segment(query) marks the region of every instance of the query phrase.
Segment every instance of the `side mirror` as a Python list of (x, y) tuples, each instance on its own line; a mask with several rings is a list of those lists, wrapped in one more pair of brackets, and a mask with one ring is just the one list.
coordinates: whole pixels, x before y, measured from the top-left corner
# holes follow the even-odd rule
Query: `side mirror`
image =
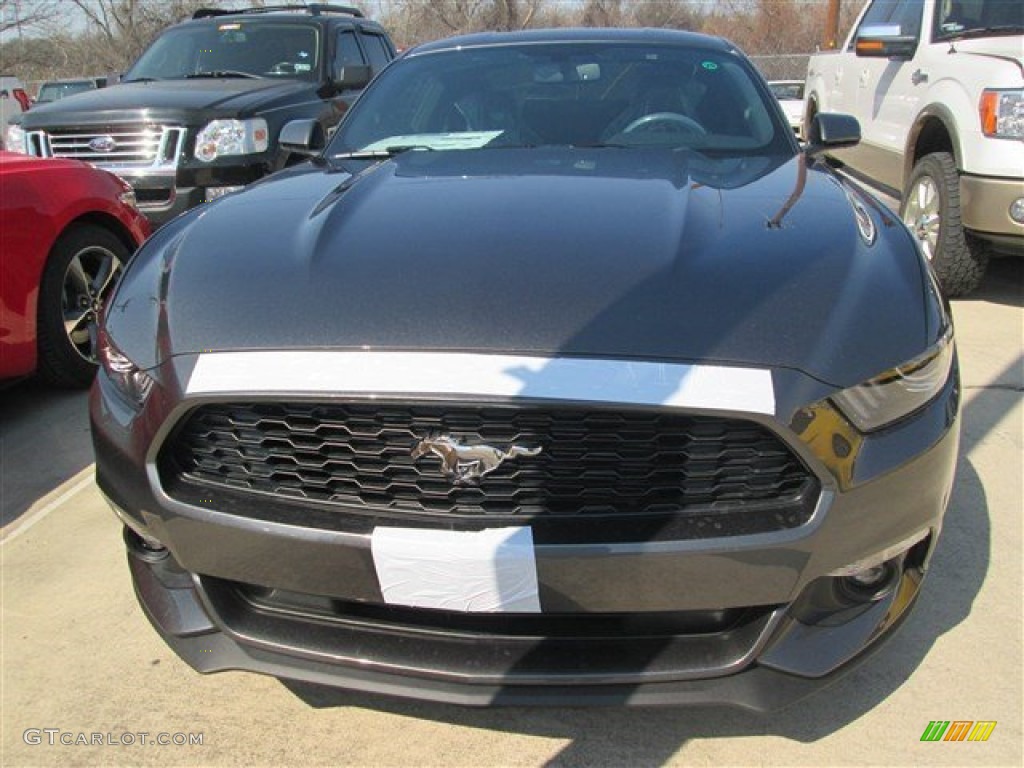
[(323, 129), (317, 120), (309, 119), (300, 119), (288, 122), (281, 129), (278, 142), (280, 149), (291, 153), (309, 156), (317, 155), (325, 145)]
[(814, 116), (811, 123), (805, 154), (810, 157), (826, 150), (851, 147), (859, 143), (861, 138), (861, 129), (858, 121), (853, 115), (834, 113), (819, 113)]
[(865, 57), (909, 59), (914, 56), (918, 43), (917, 37), (913, 35), (903, 35), (898, 25), (872, 25), (863, 27), (858, 33), (855, 42), (855, 54), (859, 57)]
[(373, 71), (371, 67), (367, 65), (349, 65), (341, 68), (333, 82), (336, 88), (340, 91), (361, 89), (369, 83), (373, 75)]

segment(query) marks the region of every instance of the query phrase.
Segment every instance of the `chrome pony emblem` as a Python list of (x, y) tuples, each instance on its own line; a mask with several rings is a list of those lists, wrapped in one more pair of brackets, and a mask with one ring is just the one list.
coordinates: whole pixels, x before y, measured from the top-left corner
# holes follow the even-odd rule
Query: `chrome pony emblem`
[(420, 440), (412, 450), (411, 455), (414, 460), (431, 453), (440, 459), (442, 472), (453, 484), (460, 485), (474, 484), (481, 478), (497, 469), (506, 460), (524, 456), (528, 457), (537, 456), (541, 451), (542, 447), (530, 448), (512, 444), (505, 450), (487, 445), (464, 445), (450, 435), (435, 435)]
[(118, 145), (115, 139), (108, 135), (103, 135), (95, 138), (88, 142), (88, 147), (93, 151), (99, 153), (109, 153), (114, 151)]

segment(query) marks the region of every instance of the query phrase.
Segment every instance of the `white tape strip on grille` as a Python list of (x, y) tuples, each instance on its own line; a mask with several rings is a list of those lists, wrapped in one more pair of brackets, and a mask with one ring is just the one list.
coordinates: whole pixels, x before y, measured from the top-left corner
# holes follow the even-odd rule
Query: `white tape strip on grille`
[(200, 354), (187, 386), (187, 394), (322, 393), (370, 396), (417, 395), (513, 397), (692, 408), (774, 414), (775, 400), (771, 372), (765, 369), (610, 360), (455, 353), (347, 351), (254, 351)]

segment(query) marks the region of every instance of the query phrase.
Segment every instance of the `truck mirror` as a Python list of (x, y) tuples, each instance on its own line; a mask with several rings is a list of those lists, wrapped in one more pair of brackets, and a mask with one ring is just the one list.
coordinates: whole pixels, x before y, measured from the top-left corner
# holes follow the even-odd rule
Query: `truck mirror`
[(898, 25), (872, 25), (863, 27), (858, 33), (855, 42), (855, 52), (858, 57), (866, 57), (908, 59), (913, 58), (918, 42), (917, 37), (913, 35), (903, 35)]

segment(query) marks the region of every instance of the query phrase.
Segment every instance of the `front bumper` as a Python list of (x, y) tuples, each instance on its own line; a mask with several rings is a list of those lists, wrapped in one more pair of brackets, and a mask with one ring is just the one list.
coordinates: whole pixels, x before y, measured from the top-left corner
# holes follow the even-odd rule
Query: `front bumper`
[(1012, 179), (977, 176), (964, 174), (960, 180), (963, 226), (984, 239), (989, 240), (1000, 249), (1019, 255), (1024, 255), (1024, 224), (1014, 221), (1009, 214), (1011, 204), (1024, 196), (1024, 184), (1021, 179)]
[[(808, 627), (779, 608), (765, 613), (756, 625), (758, 662), (745, 657), (735, 670), (712, 675), (692, 667), (716, 653), (715, 644), (728, 643), (752, 656), (755, 649), (742, 648), (743, 637), (650, 638), (645, 642), (607, 638), (594, 642), (536, 637), (482, 637), (468, 633), (439, 635), (351, 620), (327, 627), (303, 621), (300, 617), (237, 616), (221, 584), (209, 589), (202, 580), (183, 572), (170, 556), (158, 560), (127, 530), (128, 556), (136, 593), (151, 623), (168, 645), (193, 668), (202, 673), (239, 670), (371, 693), (469, 706), (724, 705), (764, 712), (782, 708), (829, 685), (865, 659), (881, 644), (872, 641), (895, 630), (906, 618), (920, 588), (921, 568), (908, 568), (890, 593), (838, 629), (830, 626)], [(841, 668), (811, 678), (792, 671), (792, 662), (810, 651), (819, 663), (838, 654), (844, 656)], [(627, 683), (615, 678), (608, 669), (622, 666), (625, 643), (635, 672)], [(499, 681), (481, 673), (481, 665), (502, 673)], [(686, 672), (671, 668), (671, 662), (685, 659)], [(601, 659), (605, 665), (588, 670), (587, 665)], [(431, 669), (423, 668), (440, 659), (445, 661)]]
[(155, 226), (160, 226), (187, 211), (211, 200), (211, 190), (244, 186), (264, 176), (267, 170), (261, 163), (234, 167), (216, 166), (196, 170), (180, 169), (175, 173), (149, 173), (113, 166), (106, 169), (119, 176), (132, 186), (136, 194), (139, 208)]
[[(783, 706), (834, 680), (904, 619), (918, 592), (950, 493), (957, 452), (959, 393), (955, 376), (933, 403), (901, 424), (863, 439), (852, 461), (828, 464), (789, 427), (800, 403), (818, 385), (807, 381), (779, 386), (778, 417), (765, 419), (801, 456), (822, 483), (816, 509), (807, 524), (783, 531), (725, 538), (536, 544), (535, 557), (543, 614), (497, 618), (386, 606), (374, 569), (370, 534), (326, 526), (300, 525), (182, 502), (163, 493), (153, 464), (157, 442), (184, 410), (170, 365), (160, 378), (172, 391), (156, 390), (141, 413), (133, 414), (120, 404), (101, 372), (91, 397), (98, 484), (130, 528), (158, 540), (167, 549), (153, 553), (129, 532), (129, 560), (138, 597), (155, 628), (180, 655), (200, 672), (239, 669), (375, 692), (466, 704), (727, 704), (761, 710)], [(889, 558), (893, 577), (870, 599), (850, 601), (840, 595), (843, 580), (835, 573), (902, 543), (905, 548)]]

